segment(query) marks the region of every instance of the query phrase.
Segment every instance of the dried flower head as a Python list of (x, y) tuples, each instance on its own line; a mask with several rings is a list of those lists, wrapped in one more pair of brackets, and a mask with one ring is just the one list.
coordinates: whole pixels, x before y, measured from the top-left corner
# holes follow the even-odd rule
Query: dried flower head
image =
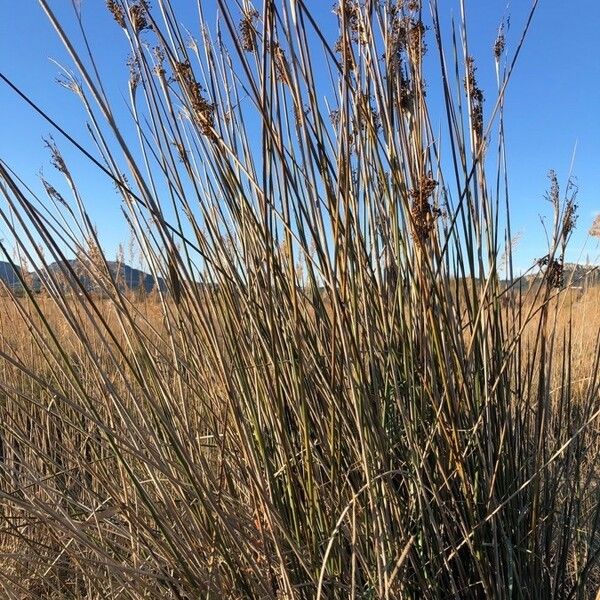
[(51, 154), (51, 163), (57, 170), (65, 175), (69, 175), (69, 172), (65, 162), (51, 135), (47, 138), (48, 139), (44, 138), (45, 147), (49, 149)]
[(357, 0), (341, 0), (333, 6), (333, 12), (337, 15), (340, 29), (340, 35), (334, 47), (335, 52), (339, 53), (350, 70), (355, 64), (352, 46), (353, 43), (367, 44), (368, 40), (367, 32), (361, 19), (361, 13), (360, 6)]
[(122, 28), (126, 28), (125, 17), (124, 12), (120, 4), (115, 0), (106, 0), (106, 4), (108, 9), (112, 14), (115, 20)]
[(133, 30), (137, 33), (150, 28), (150, 25), (148, 19), (149, 9), (148, 0), (138, 0), (132, 4), (129, 9), (129, 14)]
[(465, 89), (471, 101), (471, 123), (472, 129), (479, 143), (483, 135), (483, 108), (484, 96), (482, 91), (478, 86), (475, 75), (476, 69), (474, 58), (469, 55), (466, 60), (467, 75), (465, 79)]
[(69, 74), (67, 75), (63, 74), (56, 77), (56, 82), (62, 87), (74, 93), (79, 96), (83, 96), (83, 90), (81, 84), (77, 81), (73, 75)]
[(547, 287), (558, 289), (562, 287), (564, 282), (564, 267), (563, 260), (554, 258), (550, 259), (549, 254), (536, 261), (537, 265), (543, 269)]
[(206, 99), (202, 94), (202, 88), (195, 78), (189, 61), (175, 63), (174, 70), (180, 85), (187, 93), (190, 103), (190, 111), (202, 134), (212, 139), (215, 139), (214, 124), (214, 116), (215, 106)]
[(429, 237), (434, 227), (436, 219), (441, 212), (430, 203), (430, 199), (434, 192), (437, 186), (437, 182), (429, 175), (421, 177), (417, 187), (410, 192), (413, 199), (411, 211), (414, 235), (419, 244), (423, 244)]
[(564, 284), (564, 265), (561, 260), (553, 259), (548, 265), (546, 270), (546, 274), (548, 285), (552, 288), (560, 289)]
[(550, 179), (550, 191), (546, 194), (546, 198), (557, 210), (560, 204), (560, 188), (557, 175), (555, 171), (551, 169), (548, 174), (548, 178)]
[[(132, 28), (137, 33), (150, 28), (148, 16), (150, 8), (148, 0), (136, 0), (128, 7), (128, 13)], [(106, 5), (108, 9), (112, 14), (115, 20), (122, 28), (126, 29), (126, 14), (121, 3), (117, 0), (106, 0)]]
[(48, 196), (55, 201), (66, 207), (68, 207), (67, 203), (61, 194), (45, 179), (42, 176), (41, 179), (42, 183)]
[(576, 214), (577, 208), (578, 208), (573, 199), (569, 199), (566, 204), (563, 216), (562, 229), (562, 234), (564, 238), (568, 237), (575, 227), (577, 221), (578, 215)]
[(239, 24), (241, 47), (247, 52), (252, 52), (256, 50), (256, 40), (257, 32), (254, 23), (259, 16), (259, 12), (252, 8), (245, 11)]
[(349, 69), (353, 69), (355, 63), (354, 56), (350, 39), (346, 38), (345, 43), (344, 42), (344, 38), (342, 35), (337, 41), (334, 47), (334, 51), (342, 56), (343, 61), (346, 63)]
[(154, 58), (154, 65), (153, 70), (155, 74), (159, 77), (163, 77), (166, 72), (164, 67), (165, 55), (163, 48), (159, 46), (157, 46), (152, 49), (152, 53)]
[(401, 67), (400, 76), (400, 86), (399, 102), (401, 109), (405, 110), (409, 110), (412, 108), (415, 95), (415, 91), (409, 76)]
[(341, 27), (345, 26), (346, 30), (351, 40), (356, 43), (366, 43), (366, 33), (364, 27), (361, 22), (361, 13), (359, 3), (355, 0), (340, 0), (339, 3), (334, 4), (333, 9), (334, 14), (338, 15), (338, 20)]
[(133, 55), (129, 55), (126, 63), (129, 71), (129, 85), (134, 93), (141, 80), (141, 76), (138, 59)]
[(409, 19), (406, 27), (407, 41), (407, 51), (414, 64), (419, 64), (426, 52), (427, 48), (425, 42), (425, 36), (426, 28), (421, 20), (415, 20)]
[(281, 47), (278, 42), (273, 42), (271, 48), (273, 58), (274, 62), (276, 79), (281, 82), (290, 86), (289, 69), (286, 56), (284, 51)]
[(505, 38), (504, 23), (502, 23), (498, 31), (498, 34), (494, 44), (493, 50), (496, 60), (499, 60), (503, 53), (505, 48)]

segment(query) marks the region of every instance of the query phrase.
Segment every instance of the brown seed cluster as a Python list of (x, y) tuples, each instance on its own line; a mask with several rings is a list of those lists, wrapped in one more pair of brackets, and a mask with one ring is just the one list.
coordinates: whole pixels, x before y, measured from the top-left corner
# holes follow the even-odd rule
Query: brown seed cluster
[[(545, 267), (545, 274), (547, 285), (552, 288), (559, 288), (563, 286), (564, 282), (564, 255), (569, 237), (575, 226), (577, 219), (575, 198), (577, 193), (577, 189), (573, 182), (569, 181), (566, 193), (568, 197), (565, 203), (560, 222), (554, 221), (557, 228), (560, 224), (560, 230), (556, 230), (555, 247), (560, 249), (560, 255), (556, 258), (550, 258), (549, 254), (536, 262), (541, 267)], [(557, 176), (555, 170), (550, 170), (548, 176), (550, 180), (550, 189), (545, 198), (553, 205), (555, 213), (555, 219), (559, 218), (561, 208), (560, 193), (560, 189)]]
[(68, 206), (67, 203), (59, 192), (46, 180), (42, 176), (41, 180), (47, 194), (51, 198), (66, 207)]
[(556, 208), (558, 209), (560, 202), (560, 191), (557, 174), (553, 169), (548, 172), (548, 177), (550, 180), (550, 189), (547, 196), (547, 200)]
[(255, 26), (255, 20), (259, 17), (259, 13), (254, 9), (247, 9), (245, 12), (239, 24), (241, 45), (244, 51), (248, 52), (252, 52), (256, 50), (256, 42), (257, 32)]
[(493, 50), (496, 60), (499, 60), (503, 53), (505, 48), (505, 43), (504, 22), (500, 27), (497, 37), (494, 44)]
[(474, 58), (469, 56), (466, 61), (467, 75), (465, 79), (465, 89), (471, 101), (471, 117), (472, 129), (475, 134), (476, 138), (480, 141), (483, 135), (483, 108), (484, 96), (482, 90), (478, 87), (475, 75), (476, 69)]
[(334, 47), (335, 52), (340, 53), (344, 61), (350, 69), (354, 68), (355, 64), (352, 48), (352, 43), (368, 44), (367, 33), (364, 26), (361, 21), (361, 12), (359, 3), (355, 0), (340, 0), (340, 2), (335, 4), (332, 11), (338, 16), (338, 20), (341, 33)]
[(165, 77), (166, 71), (164, 67), (165, 55), (163, 48), (159, 46), (157, 46), (152, 49), (152, 51), (154, 58), (154, 65), (153, 70), (155, 74), (159, 77)]
[(116, 0), (106, 0), (106, 4), (108, 9), (112, 14), (115, 20), (119, 25), (120, 27), (124, 28), (126, 27), (124, 11), (120, 5)]
[(409, 55), (415, 64), (419, 64), (426, 52), (427, 48), (425, 42), (425, 36), (426, 28), (422, 21), (409, 19), (406, 26), (407, 50)]
[(547, 270), (548, 284), (550, 287), (560, 289), (564, 284), (564, 267), (563, 262), (555, 259), (554, 258), (548, 266)]
[(434, 227), (436, 218), (440, 215), (439, 209), (435, 208), (431, 205), (430, 200), (437, 186), (437, 182), (429, 174), (421, 178), (417, 187), (410, 192), (413, 199), (411, 211), (414, 235), (419, 244), (423, 244), (429, 237)]
[[(390, 21), (390, 34), (388, 40), (389, 46), (387, 55), (390, 62), (388, 66), (388, 73), (397, 75), (399, 84), (399, 102), (401, 109), (408, 110), (412, 107), (415, 94), (412, 78), (412, 73), (417, 72), (421, 66), (423, 58), (427, 50), (425, 39), (427, 28), (420, 19), (407, 15), (403, 10), (403, 3), (390, 5), (389, 9)], [(420, 10), (420, 3), (409, 3), (408, 8), (412, 10)]]
[[(147, 15), (150, 9), (148, 0), (135, 0), (129, 8), (129, 17), (133, 30), (137, 33), (150, 28)], [(106, 5), (108, 9), (112, 14), (119, 26), (125, 29), (126, 25), (125, 12), (121, 4), (116, 0), (106, 0)]]
[(347, 37), (344, 44), (344, 38), (342, 35), (337, 41), (334, 47), (334, 51), (342, 56), (343, 61), (346, 63), (349, 69), (353, 69), (355, 65), (355, 62), (353, 53), (351, 40)]
[(551, 261), (547, 254), (544, 258), (538, 259), (537, 264), (541, 267), (545, 267), (546, 284), (551, 288), (560, 289), (564, 283), (564, 265), (562, 259), (553, 258)]
[(569, 200), (566, 205), (563, 217), (562, 234), (565, 238), (569, 236), (572, 231), (575, 227), (577, 220), (578, 215), (576, 214), (577, 206), (573, 200)]
[(133, 55), (129, 55), (126, 63), (129, 71), (129, 83), (132, 91), (135, 91), (141, 80), (141, 76), (138, 59)]
[(56, 145), (51, 135), (49, 138), (44, 140), (46, 148), (50, 149), (51, 157), (51, 163), (57, 170), (65, 175), (69, 175), (69, 172), (65, 162), (57, 146)]
[[(350, 38), (355, 43), (362, 43), (366, 42), (366, 33), (364, 27), (361, 23), (360, 14), (360, 4), (355, 0), (344, 0), (333, 5), (333, 11), (338, 17), (340, 27), (345, 25)], [(338, 41), (341, 47), (343, 34)]]
[(287, 85), (290, 84), (288, 63), (284, 51), (278, 42), (273, 42), (271, 48), (275, 69), (275, 75), (277, 80)]
[(395, 5), (390, 7), (391, 29), (391, 33), (390, 37), (395, 53), (409, 52), (412, 56), (421, 57), (426, 53), (425, 35), (427, 28), (421, 19), (415, 18), (408, 16), (402, 12), (399, 6)]
[(189, 98), (191, 106), (191, 111), (198, 126), (202, 134), (212, 139), (215, 139), (214, 124), (214, 116), (215, 106), (206, 99), (202, 94), (202, 88), (195, 78), (189, 61), (175, 63), (174, 68), (176, 74), (180, 85), (186, 92)]
[(147, 0), (138, 0), (132, 4), (129, 10), (131, 23), (134, 30), (137, 33), (150, 28), (150, 25), (148, 20), (149, 6)]

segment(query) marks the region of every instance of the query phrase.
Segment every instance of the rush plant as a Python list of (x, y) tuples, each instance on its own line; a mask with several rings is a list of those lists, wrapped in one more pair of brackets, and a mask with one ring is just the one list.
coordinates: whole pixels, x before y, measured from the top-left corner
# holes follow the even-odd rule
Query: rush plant
[[(75, 44), (47, 0), (38, 0), (72, 59), (61, 82), (81, 99), (94, 148), (87, 155), (115, 185), (136, 246), (155, 279), (166, 282), (145, 299), (136, 298), (114, 275), (87, 208), (90, 194), (60, 152), (73, 138), (58, 134), (47, 144), (70, 197), (45, 180), (46, 197), (38, 197), (0, 161), (4, 260), (15, 263), (14, 250), (45, 279), (42, 292), (20, 271), (22, 293), (5, 289), (0, 348), (0, 594), (5, 598), (466, 599), (593, 599), (600, 580), (600, 513), (598, 340), (590, 334), (583, 345), (565, 297), (564, 251), (576, 219), (574, 188), (562, 192), (553, 174), (548, 195), (555, 218), (538, 278), (513, 278), (503, 108), (508, 85), (537, 4), (509, 56), (502, 28), (487, 57), (469, 54), (467, 10), (461, 1), (461, 22), (448, 24), (440, 18), (437, 1), (336, 1), (333, 29), (317, 21), (307, 0), (215, 1), (216, 25), (205, 15), (207, 2), (197, 2), (198, 22), (183, 29), (173, 0), (111, 0), (106, 4), (129, 47), (128, 111), (110, 98), (78, 3), (73, 12), (83, 43)], [(477, 78), (477, 62), (495, 61), (498, 88), (485, 98)]]

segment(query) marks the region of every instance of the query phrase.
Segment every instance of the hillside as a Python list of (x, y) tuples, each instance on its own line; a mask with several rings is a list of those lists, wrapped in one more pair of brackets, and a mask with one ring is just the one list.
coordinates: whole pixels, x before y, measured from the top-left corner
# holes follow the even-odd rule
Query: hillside
[[(32, 289), (37, 292), (41, 291), (45, 285), (51, 286), (53, 280), (63, 287), (71, 287), (69, 280), (76, 276), (88, 293), (98, 291), (101, 286), (89, 275), (80, 260), (70, 260), (62, 263), (58, 262), (51, 263), (46, 270), (41, 270), (29, 273)], [(129, 290), (137, 292), (141, 291), (148, 293), (154, 291), (157, 284), (155, 277), (148, 273), (125, 264), (114, 261), (108, 261), (108, 266), (112, 277), (118, 284), (121, 291)], [(10, 288), (16, 291), (22, 289), (19, 277), (20, 267), (14, 267), (8, 262), (0, 262), (0, 280)], [(163, 292), (167, 289), (163, 279), (158, 278), (158, 284)]]
[(19, 267), (15, 268), (8, 262), (4, 261), (0, 261), (0, 281), (7, 285), (8, 287), (13, 288), (16, 286), (20, 286), (19, 279)]

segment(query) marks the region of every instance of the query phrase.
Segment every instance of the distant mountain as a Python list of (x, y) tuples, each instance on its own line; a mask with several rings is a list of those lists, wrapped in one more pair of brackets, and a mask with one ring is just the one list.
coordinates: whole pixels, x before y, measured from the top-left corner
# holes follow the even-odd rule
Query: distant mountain
[(563, 275), (564, 283), (576, 287), (586, 285), (589, 287), (600, 284), (600, 266), (595, 265), (572, 263), (565, 263), (563, 267)]
[[(58, 281), (63, 281), (62, 285), (70, 286), (69, 280), (76, 276), (87, 292), (97, 292), (102, 290), (102, 286), (92, 278), (80, 260), (70, 260), (62, 262), (55, 262), (49, 265), (47, 270), (33, 274), (33, 288), (37, 291), (41, 290), (44, 285), (50, 285), (51, 277)], [(118, 284), (120, 290), (142, 291), (148, 293), (155, 291), (157, 280), (150, 274), (125, 264), (114, 261), (108, 261), (107, 265), (112, 277)], [(160, 291), (166, 291), (167, 287), (164, 279), (158, 278), (158, 284)]]
[[(596, 265), (573, 263), (565, 263), (563, 266), (562, 276), (563, 284), (572, 288), (591, 287), (600, 285), (600, 267)], [(521, 289), (526, 289), (535, 285), (541, 282), (543, 274), (542, 269), (536, 273), (523, 277), (520, 282)]]
[[(588, 288), (600, 285), (600, 265), (584, 265), (577, 263), (565, 263), (563, 266), (562, 276), (563, 286), (576, 289), (583, 288)], [(502, 281), (503, 286), (516, 290), (520, 289), (523, 292), (540, 284), (546, 267), (543, 267), (536, 272), (522, 277), (515, 277), (514, 281), (506, 280)]]
[(0, 281), (4, 282), (8, 287), (13, 289), (21, 287), (19, 278), (20, 268), (18, 267), (14, 267), (8, 262), (0, 261)]
[[(71, 260), (62, 262), (56, 262), (49, 265), (47, 269), (29, 274), (33, 291), (41, 291), (52, 276), (66, 287), (70, 287), (69, 279), (76, 276), (88, 292), (98, 292), (102, 289), (98, 282), (93, 279), (79, 260)], [(108, 261), (108, 267), (112, 276), (118, 283), (119, 287), (122, 291), (128, 290), (149, 293), (155, 290), (157, 285), (162, 292), (167, 290), (166, 282), (160, 276), (157, 281), (152, 275), (143, 271), (115, 261)], [(0, 261), (0, 280), (10, 288), (16, 291), (21, 289), (19, 275), (21, 271), (19, 267), (13, 267), (10, 263)]]

